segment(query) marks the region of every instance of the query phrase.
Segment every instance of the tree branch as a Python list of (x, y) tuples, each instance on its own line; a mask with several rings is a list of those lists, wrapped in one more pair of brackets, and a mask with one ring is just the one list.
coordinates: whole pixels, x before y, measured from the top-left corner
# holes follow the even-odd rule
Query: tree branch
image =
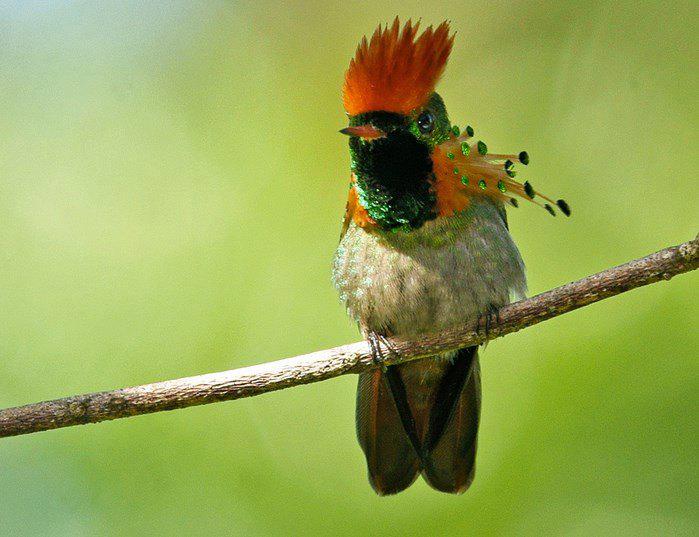
[[(368, 345), (363, 341), (301, 356), (228, 371), (166, 381), (134, 387), (75, 396), (0, 410), (0, 438), (175, 409), (252, 396), (293, 386), (320, 381), (350, 373), (359, 373), (375, 367)], [(411, 360), (485, 342), (629, 290), (697, 269), (699, 265), (699, 236), (692, 241), (667, 248), (643, 258), (612, 268), (505, 307), (499, 311), (499, 319), (491, 324), (488, 334), (474, 322), (438, 334), (428, 335), (412, 341), (393, 338), (389, 342), (396, 354), (387, 355), (386, 364)]]

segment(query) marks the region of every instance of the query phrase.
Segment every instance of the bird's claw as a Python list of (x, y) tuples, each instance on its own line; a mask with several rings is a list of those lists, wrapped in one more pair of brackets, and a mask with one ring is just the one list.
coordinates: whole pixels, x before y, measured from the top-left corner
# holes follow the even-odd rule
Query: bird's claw
[(488, 340), (490, 334), (490, 330), (492, 325), (500, 322), (499, 308), (493, 305), (490, 305), (487, 311), (479, 315), (477, 325), (480, 330), (482, 323), (486, 340)]
[(387, 367), (385, 364), (385, 357), (382, 345), (387, 349), (389, 355), (397, 353), (388, 340), (386, 336), (373, 332), (366, 332), (366, 338), (369, 344), (371, 350), (372, 360), (375, 364), (381, 366), (382, 370), (385, 371)]

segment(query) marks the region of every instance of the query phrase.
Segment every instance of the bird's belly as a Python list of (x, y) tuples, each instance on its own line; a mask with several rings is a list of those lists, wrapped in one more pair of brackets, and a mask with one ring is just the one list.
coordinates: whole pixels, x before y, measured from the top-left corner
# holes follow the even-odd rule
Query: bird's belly
[(504, 223), (494, 207), (476, 206), (465, 215), (439, 219), (428, 223), (418, 230), (385, 235), (370, 233), (352, 224), (340, 243), (334, 261), (333, 280), (350, 315), (363, 327), (375, 332), (407, 336), (448, 328), (475, 318), (489, 309), (507, 304), (513, 295), (524, 295), (526, 288), (523, 263)]

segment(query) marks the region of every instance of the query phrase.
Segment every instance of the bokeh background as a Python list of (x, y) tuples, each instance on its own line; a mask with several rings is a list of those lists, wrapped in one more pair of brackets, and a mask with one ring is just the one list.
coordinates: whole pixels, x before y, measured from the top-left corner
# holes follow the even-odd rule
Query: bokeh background
[[(697, 2), (527, 1), (502, 2), (217, 2), (1, 2), (0, 14), (0, 406), (238, 367), (350, 342), (359, 338), (330, 285), (330, 263), (337, 240), (348, 180), (347, 141), (336, 131), (347, 124), (340, 103), (341, 78), (359, 38), (397, 14), (435, 24), (448, 17), (459, 35), (441, 89), (453, 121), (472, 125), (493, 150), (528, 150), (533, 159), (525, 174), (541, 189), (571, 202), (574, 217), (562, 220), (526, 204), (510, 214), (511, 229), (527, 263), (532, 294), (694, 237), (699, 228), (697, 185)], [(477, 478), (470, 492), (458, 498), (435, 493), (421, 481), (397, 497), (377, 499), (366, 482), (364, 460), (354, 436), (354, 377), (347, 377), (246, 400), (7, 439), (0, 442), (0, 535), (649, 535), (695, 535), (699, 532), (697, 422), (699, 395), (697, 276), (691, 274), (614, 298), (491, 343), (483, 355), (484, 399)]]

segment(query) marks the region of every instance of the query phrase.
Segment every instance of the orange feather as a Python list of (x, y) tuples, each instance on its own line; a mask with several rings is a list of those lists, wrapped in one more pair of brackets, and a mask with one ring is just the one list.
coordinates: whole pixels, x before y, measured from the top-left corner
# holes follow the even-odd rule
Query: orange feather
[(351, 186), (349, 190), (348, 199), (342, 228), (340, 237), (344, 236), (344, 235), (352, 221), (360, 227), (367, 229), (375, 227), (376, 223), (370, 216), (364, 207), (360, 204), (356, 190), (355, 185), (356, 180), (353, 174), (351, 180)]
[[(570, 207), (562, 200), (556, 201), (532, 188), (528, 183), (522, 184), (511, 178), (502, 162), (508, 160), (514, 163), (520, 161), (519, 155), (488, 154), (484, 144), (484, 154), (479, 153), (479, 146), (482, 142), (472, 144), (468, 142), (469, 136), (465, 134), (458, 136), (451, 134), (448, 139), (434, 148), (433, 163), (435, 178), (434, 186), (437, 196), (437, 208), (438, 216), (449, 216), (466, 209), (472, 197), (487, 196), (493, 199), (516, 206), (517, 202), (513, 196), (517, 196), (547, 209), (551, 214), (555, 214), (553, 207), (558, 206), (566, 215), (570, 215)], [(536, 195), (550, 203), (542, 204), (535, 200)]]
[(431, 25), (416, 39), (419, 23), (413, 25), (409, 19), (401, 31), (398, 16), (391, 27), (377, 27), (369, 42), (365, 36), (361, 41), (346, 73), (343, 91), (343, 101), (346, 112), (351, 116), (371, 111), (384, 111), (407, 114), (423, 105), (427, 101), (443, 71), (452, 47), (454, 36), (449, 34), (449, 22), (442, 22), (434, 31)]

